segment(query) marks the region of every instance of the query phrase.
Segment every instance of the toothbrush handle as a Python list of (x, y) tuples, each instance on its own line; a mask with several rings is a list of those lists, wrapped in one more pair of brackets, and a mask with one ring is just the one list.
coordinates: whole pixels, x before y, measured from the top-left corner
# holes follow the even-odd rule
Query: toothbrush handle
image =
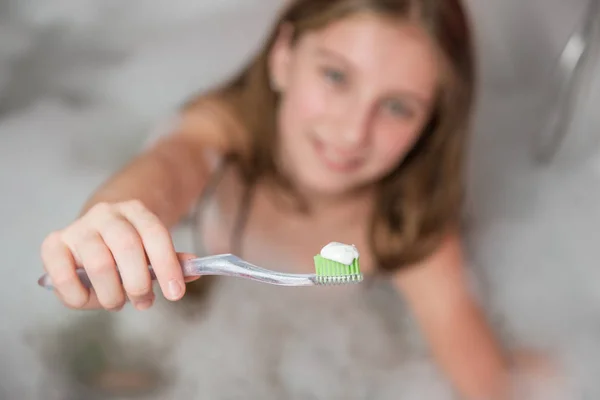
[[(76, 273), (78, 277), (81, 282), (87, 289), (91, 289), (93, 287), (85, 269), (81, 268), (77, 268)], [(53, 287), (52, 281), (48, 273), (43, 274), (38, 280), (38, 285), (46, 289), (50, 290), (54, 290), (54, 285)], [(150, 276), (153, 281), (156, 281), (157, 278), (152, 268), (153, 267), (149, 267)]]
[[(287, 286), (311, 286), (322, 283), (317, 282), (315, 274), (294, 274), (282, 273), (265, 269), (257, 266), (230, 254), (222, 254), (220, 255), (204, 257), (188, 260), (182, 263), (182, 269), (184, 277), (191, 277), (205, 275), (220, 275), (250, 279), (264, 283)], [(78, 268), (76, 272), (82, 284), (88, 289), (92, 288), (92, 284), (84, 268)], [(45, 273), (38, 281), (38, 285), (49, 290), (54, 290), (50, 276)], [(156, 275), (150, 265), (149, 270), (152, 280), (157, 280)]]
[[(222, 258), (222, 256), (213, 256), (211, 257), (203, 257), (190, 260), (182, 263), (182, 269), (184, 277), (189, 277), (203, 275), (208, 274), (200, 268), (203, 264), (204, 260), (209, 260), (215, 258)], [(81, 268), (76, 268), (76, 274), (81, 282), (87, 289), (91, 289), (93, 286), (85, 269)], [(38, 285), (49, 290), (53, 290), (54, 288), (50, 275), (46, 273), (38, 279)], [(157, 277), (151, 265), (148, 268), (152, 281), (156, 281)]]

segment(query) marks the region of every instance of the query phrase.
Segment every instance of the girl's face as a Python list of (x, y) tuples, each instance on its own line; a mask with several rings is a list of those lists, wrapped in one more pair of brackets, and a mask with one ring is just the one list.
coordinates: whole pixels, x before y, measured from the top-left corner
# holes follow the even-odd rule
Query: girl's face
[(307, 33), (292, 45), (290, 39), (293, 32), (290, 28), (283, 27), (270, 55), (270, 65), (274, 89), (282, 93), (278, 119), (280, 160), (285, 170), (296, 184), (305, 189), (328, 195), (339, 195), (374, 182), (393, 170), (411, 148), (429, 119), (439, 83), (440, 76), (435, 48), (425, 31), (416, 25), (389, 20), (369, 14), (361, 14), (337, 21), (320, 30)]

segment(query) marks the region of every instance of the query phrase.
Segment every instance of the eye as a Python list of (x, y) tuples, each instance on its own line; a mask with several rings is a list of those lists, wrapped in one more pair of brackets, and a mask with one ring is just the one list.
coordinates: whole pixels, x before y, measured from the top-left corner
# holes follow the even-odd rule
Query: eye
[(346, 82), (346, 75), (341, 71), (337, 69), (331, 68), (324, 68), (323, 70), (323, 74), (328, 81), (336, 85), (342, 84)]
[(414, 111), (405, 102), (398, 100), (395, 99), (386, 101), (384, 105), (387, 111), (391, 113), (394, 116), (399, 117), (403, 117), (408, 118), (414, 116)]

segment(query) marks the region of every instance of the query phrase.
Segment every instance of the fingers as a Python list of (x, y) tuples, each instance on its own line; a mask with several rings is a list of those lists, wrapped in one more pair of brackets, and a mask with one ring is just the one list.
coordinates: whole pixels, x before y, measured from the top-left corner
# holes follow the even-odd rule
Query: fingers
[[(189, 260), (196, 258), (197, 256), (193, 254), (189, 253), (178, 253), (177, 256), (180, 264), (181, 264)], [(192, 282), (196, 280), (200, 279), (200, 276), (193, 276), (191, 277), (184, 277), (184, 281), (187, 283), (188, 282)]]
[(99, 302), (105, 309), (114, 310), (121, 308), (125, 302), (125, 298), (120, 279), (112, 253), (99, 233), (90, 227), (80, 224), (80, 226), (67, 230), (64, 235), (64, 239), (71, 251), (75, 253), (84, 267), (86, 271), (90, 281), (94, 288)]
[(84, 287), (81, 283), (75, 272), (76, 265), (75, 260), (70, 250), (63, 241), (61, 232), (53, 232), (42, 242), (41, 255), (43, 264), (46, 271), (51, 277), (57, 294), (66, 305), (73, 308), (79, 308), (83, 307), (88, 303), (90, 295), (89, 290)]
[[(131, 223), (119, 213), (112, 210), (110, 212), (101, 214), (94, 222), (101, 237), (112, 254), (122, 281), (125, 292), (136, 308), (142, 310), (150, 308), (154, 300), (151, 277), (149, 272), (145, 249), (139, 234)], [(99, 292), (99, 299), (103, 299)]]
[[(147, 265), (152, 263), (153, 269), (165, 297), (171, 300), (179, 300), (185, 293), (185, 284), (180, 262), (194, 255), (181, 255), (181, 261), (175, 251), (169, 231), (156, 216), (144, 207), (142, 203), (134, 201), (120, 203), (96, 205), (85, 215), (63, 230), (51, 234), (44, 240), (41, 250), (43, 264), (53, 283), (56, 295), (69, 307), (79, 309), (102, 308), (110, 310), (120, 310), (128, 297), (139, 310), (148, 308), (153, 304), (154, 296), (151, 276)], [(76, 268), (84, 268), (94, 289), (87, 290), (76, 275)]]
[[(89, 299), (85, 305), (76, 307), (68, 304), (59, 292), (54, 292), (57, 296), (63, 303), (67, 307), (71, 309), (80, 310), (95, 310), (104, 308), (100, 303), (93, 288), (89, 290)], [(117, 308), (119, 309), (107, 310), (110, 311), (119, 311), (123, 308)]]
[(149, 260), (153, 268), (164, 296), (168, 299), (173, 301), (178, 300), (185, 294), (185, 285), (181, 265), (176, 254), (169, 231), (167, 229), (156, 216), (149, 211), (140, 203), (136, 201), (119, 204), (119, 210), (123, 216), (129, 220), (139, 234)]

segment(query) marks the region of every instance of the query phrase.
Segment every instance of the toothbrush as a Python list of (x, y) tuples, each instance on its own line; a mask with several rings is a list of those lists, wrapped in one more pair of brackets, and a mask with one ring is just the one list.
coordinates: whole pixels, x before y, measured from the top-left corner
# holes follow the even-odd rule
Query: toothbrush
[[(278, 272), (259, 267), (231, 254), (224, 254), (192, 259), (182, 263), (183, 277), (192, 277), (204, 275), (217, 275), (246, 278), (263, 283), (286, 286), (338, 285), (352, 283), (358, 283), (363, 280), (363, 276), (359, 269), (358, 252), (354, 246), (350, 246), (339, 243), (333, 242), (323, 248), (320, 254), (314, 257), (316, 274), (295, 274)], [(84, 269), (79, 268), (75, 271), (83, 285), (91, 289), (92, 285)], [(39, 286), (53, 291), (53, 285), (48, 274), (44, 274), (38, 281)], [(156, 280), (156, 276), (151, 266), (149, 268), (152, 280)]]

